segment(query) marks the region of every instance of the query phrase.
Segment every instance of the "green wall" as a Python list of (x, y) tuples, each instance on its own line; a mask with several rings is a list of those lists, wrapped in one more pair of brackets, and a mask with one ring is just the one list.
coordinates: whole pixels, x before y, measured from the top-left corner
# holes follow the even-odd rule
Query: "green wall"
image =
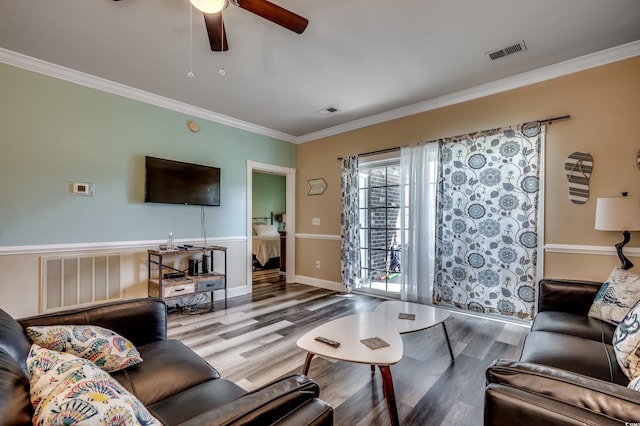
[[(171, 229), (177, 239), (201, 237), (201, 207), (144, 203), (144, 155), (221, 167), (221, 207), (205, 207), (207, 238), (246, 235), (246, 160), (288, 167), (296, 167), (296, 145), (197, 118), (201, 131), (192, 134), (185, 125), (192, 117), (176, 112), (6, 65), (0, 65), (0, 246), (153, 240), (164, 239)], [(67, 181), (95, 183), (95, 197), (68, 195), (66, 189)]]
[[(252, 217), (270, 217), (271, 211), (275, 215), (286, 212), (286, 176), (282, 176), (257, 172), (253, 172), (252, 179)], [(279, 225), (276, 221), (274, 217), (274, 224)]]

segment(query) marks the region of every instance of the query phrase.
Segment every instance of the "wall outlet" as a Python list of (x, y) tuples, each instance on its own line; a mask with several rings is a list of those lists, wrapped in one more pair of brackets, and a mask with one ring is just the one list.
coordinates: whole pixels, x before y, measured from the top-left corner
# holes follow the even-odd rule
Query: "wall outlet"
[(319, 226), (320, 224), (320, 218), (312, 218), (312, 225), (314, 225)]
[(319, 260), (316, 260), (315, 265), (315, 266), (318, 270), (319, 268), (320, 270), (321, 264)]

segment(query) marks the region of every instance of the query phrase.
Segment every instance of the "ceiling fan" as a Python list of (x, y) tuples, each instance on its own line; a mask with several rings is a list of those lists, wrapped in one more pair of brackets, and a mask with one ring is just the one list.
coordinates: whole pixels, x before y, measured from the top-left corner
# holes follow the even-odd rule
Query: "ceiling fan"
[(309, 21), (305, 18), (266, 0), (189, 0), (192, 5), (203, 12), (211, 49), (213, 51), (228, 51), (228, 45), (222, 17), (222, 11), (227, 8), (230, 2), (237, 6), (294, 32), (301, 35), (305, 30)]

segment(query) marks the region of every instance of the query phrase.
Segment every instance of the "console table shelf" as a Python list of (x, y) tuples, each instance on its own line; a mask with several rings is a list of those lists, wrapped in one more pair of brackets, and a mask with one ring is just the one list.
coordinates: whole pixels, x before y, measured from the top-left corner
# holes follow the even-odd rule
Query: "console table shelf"
[[(210, 292), (210, 311), (214, 306), (214, 290), (224, 290), (225, 310), (227, 306), (227, 248), (220, 246), (207, 246), (203, 247), (182, 248), (175, 250), (158, 250), (152, 249), (148, 250), (148, 293), (150, 297), (159, 297), (165, 299), (178, 298), (206, 292)], [(203, 269), (210, 272), (201, 273), (174, 278), (164, 278), (164, 271), (178, 272), (178, 270), (165, 264), (163, 260), (170, 256), (181, 255), (189, 255), (210, 252)], [(214, 252), (223, 253), (224, 272), (215, 271)], [(152, 264), (158, 265), (158, 272), (157, 277), (153, 276)]]

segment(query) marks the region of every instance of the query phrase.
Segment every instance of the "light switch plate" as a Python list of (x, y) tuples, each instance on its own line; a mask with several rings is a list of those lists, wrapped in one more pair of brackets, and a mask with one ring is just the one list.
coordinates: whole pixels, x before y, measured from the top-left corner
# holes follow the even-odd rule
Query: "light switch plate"
[(320, 218), (312, 218), (312, 225), (314, 225), (319, 226), (320, 224)]

